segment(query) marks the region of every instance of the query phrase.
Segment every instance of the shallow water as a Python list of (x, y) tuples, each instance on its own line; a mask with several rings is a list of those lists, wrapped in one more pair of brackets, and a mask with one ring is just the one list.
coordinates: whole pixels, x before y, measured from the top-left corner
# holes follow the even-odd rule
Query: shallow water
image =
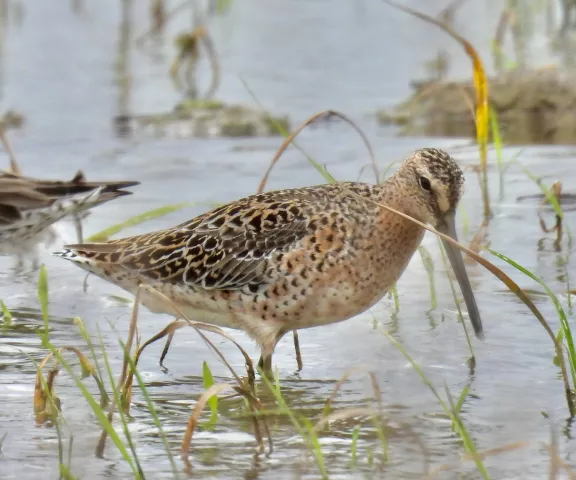
[[(279, 344), (275, 357), (285, 398), (294, 410), (316, 421), (339, 378), (351, 367), (365, 366), (374, 371), (380, 385), (389, 443), (389, 457), (383, 465), (379, 439), (369, 421), (360, 429), (357, 469), (350, 469), (350, 445), (356, 421), (338, 422), (320, 437), (330, 478), (363, 477), (422, 478), (423, 473), (447, 466), (436, 478), (477, 478), (473, 462), (460, 462), (461, 445), (433, 395), (380, 329), (393, 333), (442, 393), (445, 384), (456, 398), (468, 383), (471, 389), (461, 415), (480, 451), (523, 441), (523, 448), (487, 457), (486, 464), (493, 479), (544, 478), (551, 464), (546, 445), (555, 433), (561, 458), (574, 467), (576, 450), (551, 343), (540, 325), (500, 283), (478, 265), (468, 268), (485, 324), (486, 341), (473, 341), (478, 366), (471, 376), (465, 363), (469, 354), (434, 237), (427, 235), (424, 242), (436, 262), (437, 309), (429, 313), (429, 283), (417, 254), (398, 284), (400, 310), (395, 314), (391, 298), (384, 299), (369, 312), (341, 324), (300, 332), (304, 369), (297, 374), (293, 347), (288, 337)], [(179, 99), (166, 76), (172, 53), (171, 36), (186, 27), (187, 13), (171, 24), (164, 44), (147, 50), (132, 49), (129, 96), (122, 96), (116, 67), (120, 17), (117, 1), (107, 0), (96, 6), (84, 1), (81, 12), (72, 12), (69, 2), (27, 2), (21, 22), (11, 21), (4, 36), (1, 92), (4, 107), (17, 109), (27, 117), (26, 130), (10, 135), (24, 173), (55, 178), (71, 177), (79, 167), (91, 178), (141, 180), (135, 194), (97, 209), (84, 226), (88, 235), (148, 209), (181, 201), (199, 201), (199, 205), (124, 231), (125, 236), (171, 226), (204, 211), (206, 202), (222, 202), (253, 193), (280, 140), (276, 139), (203, 140), (115, 138), (111, 118), (121, 112), (144, 113), (170, 109)], [(443, 47), (453, 54), (452, 75), (468, 75), (468, 61), (444, 34), (378, 2), (243, 0), (225, 17), (212, 22), (224, 74), (219, 96), (227, 101), (252, 103), (239, 77), (245, 79), (262, 104), (275, 113), (288, 113), (295, 124), (324, 107), (341, 110), (358, 121), (372, 142), (381, 169), (423, 145), (448, 148), (465, 167), (477, 163), (476, 151), (467, 141), (394, 137), (394, 130), (377, 128), (371, 114), (376, 108), (400, 101), (409, 93), (409, 81), (423, 74), (422, 64)], [(0, 439), (6, 433), (0, 456), (0, 479), (32, 479), (41, 474), (53, 479), (58, 470), (58, 444), (55, 428), (35, 425), (32, 408), (35, 368), (31, 360), (40, 361), (46, 353), (36, 332), (42, 324), (36, 292), (37, 272), (15, 270), (12, 258), (0, 258), (0, 296), (13, 312), (15, 327), (0, 333)], [(288, 419), (276, 416), (270, 422), (275, 451), (271, 456), (254, 456), (255, 441), (238, 399), (220, 401), (221, 414), (214, 431), (202, 430), (195, 436), (191, 456), (195, 478), (318, 478), (314, 460)], [(92, 276), (83, 292), (83, 272), (45, 252), (40, 257), (47, 266), (50, 283), (51, 340), (56, 346), (84, 344), (72, 318), (80, 316), (97, 342), (99, 328), (114, 371), (119, 372), (122, 357), (117, 338), (125, 338), (132, 306), (113, 299), (128, 294)], [(538, 200), (516, 198), (541, 193), (518, 167), (513, 164), (507, 172), (503, 195), (499, 198), (497, 168), (489, 173), (495, 210), (489, 233), (491, 247), (511, 257), (543, 278), (566, 305), (566, 273), (575, 269), (560, 265), (568, 247), (556, 253), (552, 236), (541, 232), (537, 218)], [(231, 381), (228, 373), (193, 331), (179, 331), (162, 370), (157, 363), (162, 345), (153, 345), (139, 364), (175, 457), (192, 407), (203, 390), (202, 361), (207, 360), (218, 383)], [(73, 435), (71, 473), (83, 479), (130, 478), (130, 470), (110, 443), (104, 460), (93, 457), (99, 433), (98, 421), (69, 377), (62, 371), (55, 382), (69, 433)], [(355, 179), (368, 157), (360, 140), (347, 126), (333, 124), (305, 132), (300, 144), (339, 179)], [(173, 478), (170, 464), (143, 397), (135, 389), (130, 426), (142, 466), (149, 478)], [(566, 192), (575, 192), (574, 148), (532, 147), (523, 149), (519, 160), (548, 184), (561, 178)], [(323, 181), (299, 152), (289, 150), (271, 177), (270, 187), (309, 185)], [(344, 385), (332, 406), (335, 410), (373, 405), (371, 384), (365, 374), (356, 374)], [(467, 169), (468, 186), (460, 214), (460, 238), (470, 240), (480, 221), (480, 196), (474, 174)], [(469, 40), (485, 46), (495, 6), (471, 1), (464, 11), (481, 20), (465, 26)], [(142, 310), (139, 327), (143, 340), (151, 337), (171, 319)], [(243, 357), (224, 340), (213, 338), (236, 370), (243, 372)], [(132, 36), (137, 36), (147, 28), (146, 5), (134, 6)], [(536, 294), (533, 300), (556, 329), (558, 324), (552, 304)], [(523, 288), (539, 290), (535, 283), (498, 261)], [(255, 359), (258, 351), (244, 334), (231, 332)], [(72, 225), (64, 221), (58, 227), (63, 242), (74, 238)], [(575, 226), (576, 211), (566, 212), (566, 225)], [(445, 2), (434, 2), (428, 11), (437, 12)], [(369, 465), (368, 449), (374, 453), (374, 466)], [(368, 169), (361, 178), (372, 182)], [(507, 159), (519, 151), (510, 148)], [(464, 229), (464, 212), (470, 228)]]

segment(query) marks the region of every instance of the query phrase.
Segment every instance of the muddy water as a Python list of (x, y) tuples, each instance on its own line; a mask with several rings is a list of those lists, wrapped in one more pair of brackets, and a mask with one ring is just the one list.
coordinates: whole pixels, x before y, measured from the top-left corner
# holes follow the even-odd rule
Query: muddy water
[[(468, 267), (486, 328), (486, 341), (474, 343), (478, 366), (472, 376), (465, 364), (468, 353), (434, 237), (424, 239), (435, 261), (438, 308), (430, 312), (428, 278), (417, 255), (399, 282), (400, 310), (394, 314), (392, 299), (385, 299), (367, 313), (342, 324), (300, 332), (304, 369), (298, 373), (290, 339), (279, 344), (275, 358), (286, 400), (295, 411), (315, 420), (338, 379), (352, 366), (368, 366), (380, 382), (389, 444), (387, 463), (382, 463), (380, 443), (369, 421), (359, 431), (357, 468), (350, 469), (350, 447), (355, 421), (338, 423), (320, 437), (326, 464), (332, 478), (418, 478), (446, 465), (436, 478), (477, 478), (473, 464), (459, 461), (462, 447), (436, 400), (404, 358), (381, 332), (384, 328), (402, 343), (441, 391), (445, 384), (456, 397), (467, 384), (471, 389), (461, 415), (480, 451), (526, 441), (521, 449), (487, 457), (486, 465), (493, 478), (544, 478), (551, 462), (545, 446), (555, 432), (561, 457), (573, 466), (576, 448), (549, 339), (535, 319), (495, 279), (478, 266)], [(57, 178), (70, 176), (81, 167), (90, 178), (127, 178), (142, 181), (134, 195), (99, 208), (85, 223), (89, 234), (148, 209), (179, 201), (222, 202), (253, 192), (279, 141), (275, 139), (212, 140), (122, 139), (113, 136), (110, 118), (121, 112), (147, 113), (171, 108), (179, 98), (165, 75), (173, 52), (170, 42), (130, 52), (129, 89), (118, 70), (119, 7), (117, 1), (109, 0), (98, 6), (82, 1), (80, 11), (71, 11), (70, 2), (26, 2), (22, 22), (12, 21), (3, 39), (2, 104), (22, 112), (29, 120), (25, 131), (13, 135), (14, 148), (26, 174)], [(244, 78), (266, 108), (290, 115), (296, 123), (322, 108), (338, 108), (358, 120), (371, 140), (382, 169), (422, 145), (448, 148), (465, 167), (478, 161), (467, 141), (394, 137), (394, 130), (378, 129), (369, 114), (378, 106), (392, 105), (409, 94), (408, 81), (423, 73), (422, 64), (443, 47), (454, 54), (453, 75), (467, 74), (468, 62), (444, 35), (377, 2), (245, 1), (236, 3), (228, 16), (214, 21), (213, 33), (222, 58), (223, 79), (220, 96), (227, 101), (252, 102), (238, 77)], [(55, 428), (35, 426), (32, 407), (35, 366), (45, 354), (35, 330), (42, 325), (36, 294), (36, 272), (15, 270), (11, 258), (0, 258), (0, 296), (13, 311), (16, 326), (0, 334), (0, 438), (6, 433), (0, 456), (0, 479), (56, 478), (58, 467), (58, 443)], [(276, 451), (270, 457), (254, 456), (254, 439), (239, 400), (225, 400), (215, 429), (198, 432), (191, 456), (195, 478), (318, 478), (314, 461), (288, 419), (276, 418), (270, 423)], [(72, 318), (80, 316), (96, 340), (99, 328), (114, 371), (119, 372), (121, 354), (117, 338), (125, 337), (131, 307), (113, 297), (126, 293), (92, 276), (84, 293), (82, 271), (46, 254), (42, 254), (50, 279), (51, 340), (57, 345), (83, 345)], [(566, 304), (566, 268), (560, 265), (569, 250), (555, 251), (551, 238), (539, 230), (537, 200), (516, 201), (519, 196), (539, 193), (518, 167), (511, 166), (500, 198), (496, 168), (491, 169), (490, 180), (495, 202), (489, 237), (492, 247), (512, 257), (542, 277)], [(218, 382), (230, 382), (229, 375), (194, 332), (183, 330), (175, 338), (163, 372), (156, 363), (162, 347), (155, 344), (143, 357), (140, 366), (173, 451), (176, 455), (189, 414), (202, 390), (202, 361), (207, 360)], [(66, 451), (72, 435), (71, 473), (83, 479), (130, 478), (130, 470), (110, 444), (103, 460), (93, 456), (99, 424), (69, 377), (62, 372), (56, 382), (66, 421)], [(301, 144), (339, 179), (355, 179), (368, 158), (358, 138), (347, 128), (336, 123), (303, 134)], [(142, 396), (135, 392), (130, 426), (142, 466), (149, 478), (173, 478), (170, 464)], [(567, 191), (575, 191), (574, 149), (559, 147), (524, 148), (519, 159), (549, 184), (561, 178)], [(288, 152), (272, 177), (271, 187), (309, 185), (322, 180), (298, 152)], [(358, 374), (346, 383), (333, 405), (335, 410), (372, 405), (370, 382)], [(467, 172), (468, 190), (462, 203), (460, 235), (468, 240), (479, 223), (480, 198), (474, 174)], [(471, 1), (465, 12), (479, 20), (466, 27), (470, 39), (480, 45), (489, 45), (485, 35), (494, 7)], [(124, 231), (131, 235), (170, 226), (204, 211), (202, 204)], [(141, 311), (140, 332), (144, 340), (158, 331), (171, 319)], [(146, 6), (133, 9), (132, 37), (146, 29)], [(242, 372), (243, 358), (224, 341), (214, 338), (233, 366)], [(537, 305), (556, 328), (554, 307), (541, 296), (534, 296)], [(75, 238), (70, 223), (59, 224), (61, 242)], [(503, 266), (524, 288), (535, 289), (535, 283)], [(256, 358), (254, 344), (241, 333), (232, 334)], [(166, 38), (185, 27), (186, 14), (167, 31)], [(576, 228), (576, 211), (567, 212), (566, 223)], [(432, 13), (445, 5), (436, 1)], [(464, 229), (464, 212), (470, 228)]]

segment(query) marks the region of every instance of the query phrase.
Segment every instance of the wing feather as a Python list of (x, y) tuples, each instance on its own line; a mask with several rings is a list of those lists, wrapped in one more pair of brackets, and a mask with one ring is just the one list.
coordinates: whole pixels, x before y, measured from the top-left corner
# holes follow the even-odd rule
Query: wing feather
[(267, 261), (274, 252), (282, 251), (302, 239), (309, 230), (311, 218), (303, 213), (310, 205), (308, 200), (257, 201), (254, 196), (219, 208), (169, 230), (102, 243), (65, 246), (75, 250), (82, 255), (106, 262), (113, 258), (116, 265), (150, 278), (183, 283), (208, 289), (239, 289), (250, 283), (256, 282), (262, 277)]
[[(338, 183), (304, 188), (274, 191), (247, 197), (217, 208), (171, 229), (97, 244), (66, 246), (79, 256), (91, 259), (97, 263), (110, 264), (151, 279), (200, 287), (204, 289), (237, 290), (248, 286), (252, 292), (266, 281), (266, 270), (271, 257), (296, 248), (307, 235), (313, 236), (318, 229), (333, 222), (335, 213), (341, 214), (340, 197), (348, 194)], [(361, 196), (371, 196), (371, 185), (347, 182), (345, 188), (352, 189)], [(349, 201), (346, 208), (352, 208)]]

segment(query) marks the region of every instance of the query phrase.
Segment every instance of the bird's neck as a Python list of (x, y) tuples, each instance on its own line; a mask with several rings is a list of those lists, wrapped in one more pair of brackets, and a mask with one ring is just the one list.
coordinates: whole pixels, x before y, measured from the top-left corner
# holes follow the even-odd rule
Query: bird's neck
[(428, 219), (421, 214), (426, 211), (426, 206), (422, 205), (422, 201), (419, 196), (411, 194), (412, 188), (403, 177), (394, 174), (385, 181), (381, 185), (377, 186), (378, 190), (377, 195), (377, 202), (386, 205), (414, 218), (424, 223), (428, 223)]

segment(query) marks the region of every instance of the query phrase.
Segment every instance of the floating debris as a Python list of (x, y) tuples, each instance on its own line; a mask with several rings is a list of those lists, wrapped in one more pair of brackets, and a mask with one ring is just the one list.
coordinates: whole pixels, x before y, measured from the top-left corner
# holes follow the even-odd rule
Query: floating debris
[(181, 138), (200, 137), (208, 138), (219, 137), (241, 137), (272, 136), (280, 135), (277, 125), (286, 131), (290, 129), (289, 119), (285, 116), (279, 117), (272, 117), (267, 112), (241, 105), (228, 105), (216, 100), (202, 100), (188, 99), (177, 106), (172, 112), (146, 115), (128, 116), (129, 115), (115, 117), (114, 124), (116, 133), (121, 136), (137, 133), (154, 136), (164, 136)]

